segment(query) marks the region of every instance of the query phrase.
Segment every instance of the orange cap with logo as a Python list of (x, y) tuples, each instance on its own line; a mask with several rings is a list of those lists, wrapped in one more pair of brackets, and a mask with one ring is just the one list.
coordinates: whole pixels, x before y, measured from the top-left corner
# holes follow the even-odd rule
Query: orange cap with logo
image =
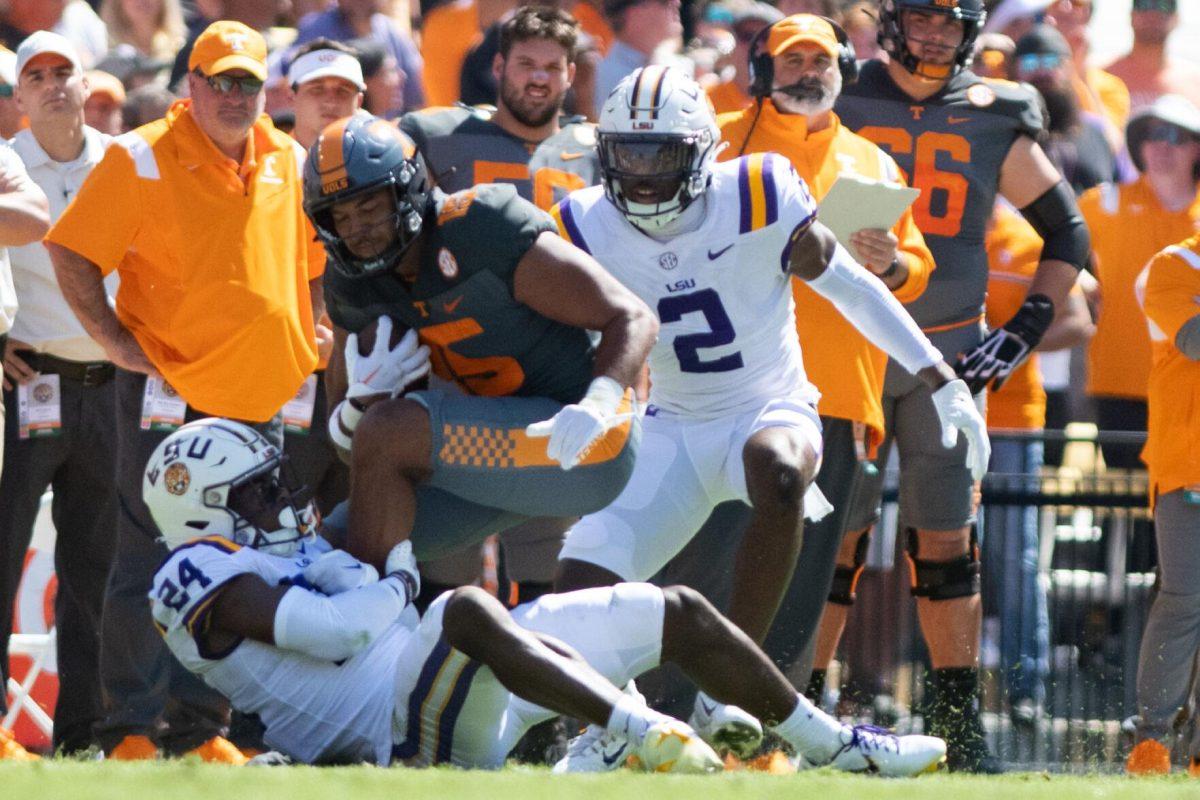
[(823, 18), (812, 14), (797, 14), (785, 18), (771, 26), (767, 39), (765, 51), (772, 57), (777, 57), (798, 44), (808, 42), (818, 45), (832, 58), (837, 60), (839, 51), (839, 42), (837, 34), (831, 24)]
[(223, 20), (210, 24), (195, 41), (188, 63), (189, 70), (199, 69), (203, 74), (210, 76), (234, 69), (245, 70), (259, 80), (266, 80), (268, 75), (266, 63), (267, 47), (262, 35), (240, 22)]

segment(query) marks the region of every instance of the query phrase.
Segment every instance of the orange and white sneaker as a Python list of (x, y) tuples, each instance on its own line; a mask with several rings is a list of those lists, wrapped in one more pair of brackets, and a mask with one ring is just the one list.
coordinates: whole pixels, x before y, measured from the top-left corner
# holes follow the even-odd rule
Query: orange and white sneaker
[(144, 735), (127, 735), (111, 751), (106, 758), (113, 760), (126, 761), (156, 760), (159, 756), (158, 748), (150, 738)]
[(12, 732), (4, 728), (0, 728), (0, 760), (19, 761), (32, 761), (41, 760), (39, 756), (26, 750), (15, 738)]
[(185, 756), (198, 756), (203, 762), (242, 766), (250, 760), (233, 743), (221, 736), (217, 736), (210, 739), (199, 746), (187, 752)]
[(704, 740), (689, 726), (677, 720), (670, 719), (651, 726), (637, 752), (643, 770), (655, 772), (687, 773), (691, 774), (723, 771), (724, 763)]
[(1145, 739), (1137, 744), (1130, 753), (1126, 763), (1126, 772), (1130, 775), (1143, 776), (1166, 775), (1170, 773), (1170, 753), (1167, 747), (1155, 739)]

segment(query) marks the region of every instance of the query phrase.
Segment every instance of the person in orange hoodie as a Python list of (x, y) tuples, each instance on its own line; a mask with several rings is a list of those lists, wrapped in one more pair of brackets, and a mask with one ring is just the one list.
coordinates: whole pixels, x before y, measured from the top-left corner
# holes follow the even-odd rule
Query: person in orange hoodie
[[(807, 528), (795, 578), (766, 643), (768, 652), (781, 663), (793, 662), (806, 651), (811, 666), (811, 646), (828, 595), (834, 605), (831, 613), (844, 617), (854, 598), (854, 586), (865, 550), (866, 532), (876, 517), (876, 506), (856, 500), (855, 489), (885, 432), (881, 395), (887, 357), (871, 344), (828, 302), (800, 281), (793, 281), (798, 334), (802, 343), (819, 342), (820, 346), (805, 348), (805, 367), (821, 392), (820, 409), (825, 441), (823, 461), (816, 480), (836, 511)], [(753, 152), (774, 151), (786, 156), (819, 202), (843, 173), (886, 182), (903, 182), (896, 163), (873, 143), (843, 127), (832, 108), (843, 84), (855, 76), (856, 64), (845, 33), (824, 17), (801, 13), (773, 24), (754, 50), (762, 53), (751, 89), (757, 99), (753, 106), (717, 119), (727, 146), (718, 158), (724, 160)], [(935, 262), (908, 209), (891, 230), (862, 229), (851, 236), (855, 256), (887, 285), (901, 302), (910, 302), (923, 292)], [(773, 90), (774, 85), (802, 85), (804, 98)]]

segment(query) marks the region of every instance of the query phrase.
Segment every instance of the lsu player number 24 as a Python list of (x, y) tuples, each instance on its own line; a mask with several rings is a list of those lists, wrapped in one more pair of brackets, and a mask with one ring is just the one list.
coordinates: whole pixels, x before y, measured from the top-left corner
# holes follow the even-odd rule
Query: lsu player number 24
[[(859, 265), (816, 218), (816, 207), (804, 183), (782, 157), (760, 154), (714, 165), (720, 134), (710, 106), (698, 84), (674, 69), (654, 66), (636, 71), (620, 83), (603, 107), (598, 134), (603, 185), (576, 192), (552, 210), (561, 234), (586, 251), (658, 313), (661, 328), (649, 358), (651, 387), (641, 452), (627, 487), (610, 507), (586, 517), (572, 529), (560, 556), (559, 591), (649, 578), (685, 546), (718, 502), (739, 499), (753, 506), (753, 516), (738, 551), (729, 617), (753, 639), (762, 642), (792, 575), (800, 544), (803, 517), (823, 500), (809, 490), (822, 453), (816, 389), (807, 381), (795, 328), (791, 277), (798, 276), (827, 298), (876, 345), (931, 386), (938, 404), (946, 447), (964, 431), (980, 475), (988, 459), (985, 427), (965, 387), (883, 284)], [(718, 704), (701, 694), (693, 719), (702, 722)], [(752, 746), (755, 732), (742, 725), (742, 744)]]
[(144, 481), (144, 498), (172, 553), (153, 578), (152, 613), (175, 658), (245, 712), (260, 714), (269, 746), (305, 763), (445, 764), (497, 769), (529, 726), (562, 712), (602, 726), (650, 771), (705, 772), (721, 770), (721, 760), (686, 724), (661, 714), (615, 687), (664, 661), (673, 661), (708, 691), (751, 709), (812, 762), (846, 770), (910, 776), (935, 767), (944, 757), (945, 743), (929, 736), (896, 737), (839, 724), (801, 698), (768, 659), (695, 592), (684, 588), (631, 584), (539, 599), (509, 613), (489, 594), (470, 586), (442, 594), (420, 620), (411, 605), (417, 574), (410, 541), (390, 551), (382, 580), (367, 566), (316, 538), (296, 500), (303, 494), (278, 477), (281, 454), (250, 428), (227, 420), (203, 419), (181, 427), (152, 453)]

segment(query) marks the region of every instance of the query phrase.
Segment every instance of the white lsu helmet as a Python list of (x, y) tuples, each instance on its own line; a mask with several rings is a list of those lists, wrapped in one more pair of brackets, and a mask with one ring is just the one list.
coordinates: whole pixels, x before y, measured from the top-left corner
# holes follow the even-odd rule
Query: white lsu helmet
[(274, 555), (288, 556), (295, 551), (301, 542), (315, 536), (315, 515), (301, 488), (291, 486), (282, 475), (285, 458), (281, 452), (250, 426), (224, 419), (208, 418), (185, 424), (159, 444), (148, 461), (143, 477), (143, 498), (168, 548), (172, 550), (198, 537), (215, 535)]
[(652, 65), (633, 71), (616, 86), (603, 105), (597, 131), (600, 168), (606, 196), (631, 223), (646, 231), (659, 230), (678, 217), (709, 186), (712, 166), (721, 138), (711, 103), (702, 88), (681, 70), (663, 65)]

